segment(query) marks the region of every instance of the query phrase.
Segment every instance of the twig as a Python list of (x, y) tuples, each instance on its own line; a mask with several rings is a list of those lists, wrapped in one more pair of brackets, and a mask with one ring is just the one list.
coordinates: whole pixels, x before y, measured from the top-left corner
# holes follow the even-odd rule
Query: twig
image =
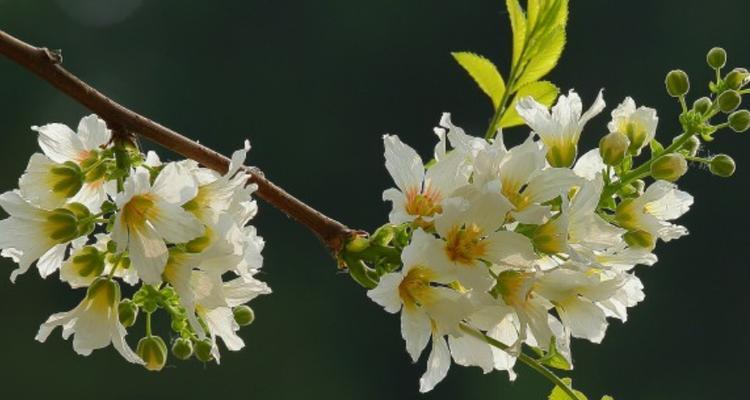
[[(45, 80), (53, 86), (89, 109), (110, 124), (118, 127), (118, 132), (133, 133), (142, 136), (188, 158), (193, 159), (208, 168), (224, 173), (228, 170), (229, 159), (217, 152), (147, 118), (115, 102), (62, 67), (62, 57), (59, 51), (55, 51), (30, 45), (0, 30), (0, 53)], [(257, 167), (245, 168), (249, 176), (248, 181), (257, 185), (257, 195), (261, 198), (311, 230), (335, 255), (339, 252), (346, 241), (355, 231), (316, 210), (288, 193), (267, 179)]]

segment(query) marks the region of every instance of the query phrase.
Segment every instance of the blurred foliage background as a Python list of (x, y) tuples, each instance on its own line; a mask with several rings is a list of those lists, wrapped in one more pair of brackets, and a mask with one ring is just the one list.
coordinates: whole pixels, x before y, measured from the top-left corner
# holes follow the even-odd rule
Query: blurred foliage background
[[(250, 163), (261, 167), (272, 180), (326, 213), (354, 227), (371, 230), (386, 221), (388, 206), (379, 199), (383, 190), (392, 185), (384, 168), (381, 134), (396, 133), (427, 157), (434, 143), (433, 128), (443, 111), (452, 111), (454, 122), (476, 134), (483, 133), (491, 113), (489, 102), (448, 54), (454, 50), (477, 51), (505, 67), (510, 53), (510, 30), (502, 1), (356, 0), (278, 1), (0, 0), (0, 28), (33, 44), (63, 49), (65, 66), (119, 102), (226, 154), (251, 139)], [(57, 332), (44, 346), (32, 338), (47, 315), (73, 307), (84, 291), (73, 292), (54, 277), (42, 282), (33, 270), (13, 285), (0, 278), (0, 340), (3, 356), (0, 375), (3, 396), (128, 399), (157, 397), (279, 399), (545, 399), (551, 385), (521, 365), (517, 382), (509, 383), (504, 372), (483, 376), (479, 370), (453, 367), (447, 379), (428, 395), (419, 396), (417, 381), (425, 365), (411, 365), (399, 333), (399, 320), (368, 300), (360, 287), (336, 270), (335, 263), (313, 236), (264, 203), (255, 223), (267, 241), (263, 279), (269, 282), (275, 294), (253, 301), (258, 321), (241, 332), (248, 345), (241, 353), (225, 353), (221, 366), (176, 362), (157, 375), (125, 363), (110, 347), (87, 358), (77, 356)], [(693, 231), (689, 237), (658, 248), (660, 261), (654, 268), (640, 267), (648, 298), (631, 312), (628, 324), (613, 322), (602, 346), (576, 340), (574, 383), (592, 397), (608, 393), (619, 399), (747, 399), (746, 377), (750, 371), (750, 327), (748, 315), (747, 199), (750, 174), (750, 138), (727, 132), (709, 147), (708, 153), (727, 152), (739, 161), (734, 179), (720, 179), (697, 167), (680, 185), (697, 196), (696, 204), (682, 222)], [(667, 70), (679, 67), (691, 73), (694, 95), (704, 95), (711, 73), (703, 58), (710, 46), (721, 45), (728, 49), (731, 66), (750, 64), (746, 19), (750, 3), (742, 1), (612, 1), (572, 0), (569, 42), (560, 65), (549, 77), (565, 91), (575, 86), (588, 108), (598, 88), (604, 87), (609, 109), (589, 124), (583, 136), (585, 149), (593, 146), (604, 133), (609, 111), (628, 95), (659, 110), (661, 120), (658, 138), (667, 143), (677, 131), (677, 104), (666, 95), (662, 81)], [(4, 58), (0, 62), (0, 136), (4, 152), (0, 158), (0, 188), (11, 190), (37, 147), (30, 125), (61, 121), (74, 127), (87, 110)], [(514, 143), (527, 136), (526, 130), (507, 130), (506, 140)], [(3, 259), (0, 268), (7, 278), (13, 265)]]

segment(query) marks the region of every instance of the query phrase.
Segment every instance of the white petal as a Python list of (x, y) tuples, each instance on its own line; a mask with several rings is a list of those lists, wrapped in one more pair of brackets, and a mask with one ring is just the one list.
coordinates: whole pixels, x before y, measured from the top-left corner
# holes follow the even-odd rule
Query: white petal
[(413, 361), (416, 362), (429, 341), (431, 333), (431, 324), (427, 314), (417, 308), (412, 310), (405, 308), (401, 314), (401, 330), (402, 336), (406, 343), (406, 348)]
[(159, 236), (170, 243), (184, 243), (194, 239), (204, 234), (205, 229), (203, 224), (192, 214), (177, 205), (164, 201), (158, 201), (154, 204), (158, 211), (155, 217), (150, 220)]
[(433, 389), (435, 385), (444, 379), (447, 375), (451, 362), (451, 356), (446, 342), (443, 337), (433, 337), (432, 344), (432, 350), (427, 362), (427, 369), (423, 376), (420, 379), (420, 392), (423, 393), (427, 392)]
[(410, 190), (420, 190), (424, 176), (424, 167), (421, 159), (414, 149), (402, 143), (398, 137), (394, 135), (384, 135), (383, 137), (385, 148), (386, 167), (397, 186), (403, 192)]
[(491, 347), (487, 343), (469, 335), (464, 335), (459, 337), (449, 336), (449, 344), (452, 356), (456, 364), (464, 366), (476, 366), (481, 368), (485, 374), (491, 372), (494, 368), (494, 361)]
[(220, 337), (226, 346), (231, 351), (238, 351), (244, 347), (244, 342), (236, 333), (239, 329), (239, 325), (235, 322), (232, 310), (227, 307), (220, 307), (205, 313), (205, 318), (213, 336), (214, 335)]
[(51, 160), (58, 163), (77, 160), (86, 150), (77, 135), (70, 128), (63, 124), (53, 123), (39, 127), (33, 126), (31, 129), (38, 132), (38, 142), (40, 147)]
[(55, 272), (61, 267), (67, 248), (67, 244), (58, 244), (50, 249), (43, 255), (41, 257), (37, 263), (37, 268), (42, 278), (45, 278)]
[(146, 223), (143, 228), (137, 231), (130, 231), (128, 238), (128, 249), (132, 267), (136, 269), (140, 278), (147, 284), (155, 285), (161, 283), (161, 275), (165, 267), (168, 257), (168, 253), (166, 245), (162, 239), (150, 224)]
[(559, 308), (558, 306), (558, 311), (564, 325), (568, 327), (574, 337), (586, 339), (594, 343), (600, 343), (604, 336), (608, 325), (606, 319), (604, 312), (597, 306), (587, 299), (578, 297), (575, 300), (567, 302)]
[(397, 313), (401, 308), (402, 304), (398, 289), (403, 277), (401, 273), (387, 273), (381, 277), (377, 286), (366, 293), (368, 297), (378, 304), (384, 307), (387, 312), (392, 313)]
[(196, 182), (186, 167), (177, 163), (169, 163), (160, 172), (153, 184), (152, 191), (160, 197), (170, 203), (180, 206), (196, 196), (198, 189)]
[(524, 266), (530, 266), (537, 257), (534, 251), (531, 241), (525, 236), (514, 232), (504, 231), (499, 231), (491, 233), (486, 240), (488, 244), (488, 250), (487, 259), (494, 263), (503, 265)]
[(84, 148), (88, 150), (96, 150), (101, 146), (109, 142), (111, 136), (111, 132), (107, 127), (105, 122), (96, 115), (92, 114), (81, 119), (78, 126), (78, 136)]

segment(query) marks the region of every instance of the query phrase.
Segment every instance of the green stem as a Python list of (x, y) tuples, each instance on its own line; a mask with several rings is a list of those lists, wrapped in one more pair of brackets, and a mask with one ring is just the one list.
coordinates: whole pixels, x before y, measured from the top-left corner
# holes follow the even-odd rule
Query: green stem
[[(546, 378), (563, 391), (571, 400), (580, 400), (571, 387), (567, 384), (553, 372), (540, 363), (535, 359), (523, 353), (519, 353), (517, 356), (518, 360), (519, 360)], [(461, 324), (460, 327), (462, 331), (494, 347), (507, 352), (510, 347), (499, 341), (465, 324)]]
[(147, 313), (146, 316), (145, 326), (146, 332), (146, 336), (150, 338), (151, 336), (152, 338), (151, 319), (152, 313)]
[[(600, 204), (606, 199), (618, 192), (621, 188), (633, 181), (650, 175), (651, 164), (659, 157), (652, 157), (649, 160), (640, 165), (640, 166), (621, 176), (619, 180), (609, 185), (604, 189), (600, 198)], [(694, 134), (690, 132), (684, 132), (658, 156), (673, 153), (680, 149)]]

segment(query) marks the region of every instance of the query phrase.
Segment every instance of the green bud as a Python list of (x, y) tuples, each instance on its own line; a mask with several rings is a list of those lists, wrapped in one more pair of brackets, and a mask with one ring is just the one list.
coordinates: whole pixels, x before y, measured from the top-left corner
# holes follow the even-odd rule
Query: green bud
[(136, 321), (138, 314), (138, 306), (129, 299), (125, 299), (120, 302), (118, 309), (118, 314), (120, 323), (126, 328), (133, 326)]
[(730, 113), (738, 108), (741, 102), (741, 97), (736, 90), (728, 90), (720, 94), (717, 100), (720, 110), (725, 113)]
[(681, 70), (671, 70), (667, 75), (665, 81), (666, 88), (669, 95), (673, 97), (679, 97), (683, 96), (689, 92), (690, 86), (688, 74)]
[(743, 68), (736, 68), (728, 73), (725, 79), (726, 86), (730, 89), (737, 90), (741, 88), (746, 85), (750, 76), (750, 72)]
[(73, 197), (81, 188), (83, 184), (83, 175), (78, 165), (73, 162), (69, 161), (52, 168), (50, 169), (51, 176), (51, 188), (53, 192), (61, 194), (67, 198)]
[(687, 172), (688, 166), (684, 156), (677, 153), (673, 153), (664, 155), (656, 159), (651, 166), (651, 175), (656, 179), (664, 180), (674, 182)]
[(709, 164), (709, 169), (711, 173), (717, 176), (722, 177), (729, 177), (733, 175), (735, 171), (736, 167), (734, 160), (729, 156), (725, 154), (719, 154), (712, 158)]
[(167, 346), (161, 337), (157, 336), (148, 336), (143, 338), (138, 342), (136, 352), (144, 362), (144, 366), (147, 370), (154, 371), (160, 371), (165, 366), (167, 358)]
[(69, 241), (78, 237), (78, 220), (73, 212), (64, 208), (58, 208), (49, 213), (46, 219), (46, 227), (50, 238), (61, 243)]
[(211, 352), (213, 345), (211, 341), (207, 339), (200, 341), (196, 342), (194, 349), (195, 354), (196, 358), (202, 362), (209, 362), (213, 360), (213, 356)]
[(174, 341), (172, 348), (172, 354), (176, 357), (181, 360), (186, 360), (190, 358), (193, 354), (193, 347), (192, 343), (189, 339), (183, 338), (179, 338)]
[(630, 184), (636, 189), (636, 193), (640, 194), (644, 194), (643, 193), (645, 189), (645, 183), (643, 180), (639, 179), (634, 181)]
[(376, 245), (385, 246), (389, 245), (394, 238), (396, 234), (394, 225), (387, 224), (377, 229), (369, 239), (371, 243)]
[(602, 137), (599, 143), (599, 152), (605, 164), (612, 166), (619, 165), (624, 159), (630, 145), (629, 139), (624, 135), (618, 132), (612, 132)]
[(718, 69), (723, 68), (726, 64), (727, 59), (727, 55), (726, 51), (722, 48), (718, 47), (714, 47), (708, 52), (707, 57), (707, 62), (710, 67), (714, 69)]
[(653, 248), (655, 244), (655, 238), (650, 233), (640, 230), (635, 231), (630, 231), (626, 233), (623, 237), (625, 241), (629, 246), (634, 247), (649, 248)]
[(700, 139), (695, 136), (691, 136), (689, 140), (682, 145), (680, 151), (684, 154), (691, 157), (695, 156), (698, 152), (700, 148), (701, 144)]
[(710, 108), (712, 106), (712, 102), (710, 98), (706, 97), (702, 97), (698, 99), (693, 103), (693, 110), (697, 112), (702, 115), (706, 113)]
[(730, 114), (728, 119), (729, 127), (734, 131), (740, 133), (747, 131), (750, 127), (750, 111), (746, 110), (740, 110)]
[(241, 326), (245, 326), (249, 325), (253, 322), (255, 317), (254, 312), (249, 306), (245, 305), (240, 305), (233, 309), (234, 320)]

